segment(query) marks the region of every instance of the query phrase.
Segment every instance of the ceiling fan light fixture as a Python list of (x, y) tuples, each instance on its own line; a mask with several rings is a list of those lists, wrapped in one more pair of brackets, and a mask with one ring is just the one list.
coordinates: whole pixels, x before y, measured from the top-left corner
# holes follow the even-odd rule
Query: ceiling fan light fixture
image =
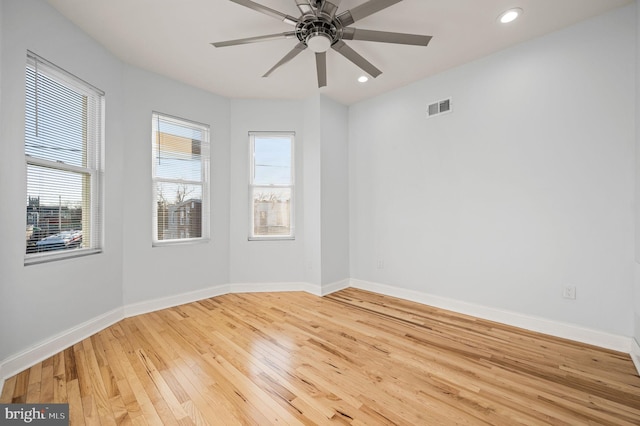
[(313, 34), (309, 36), (306, 40), (306, 44), (308, 48), (314, 52), (319, 53), (326, 52), (331, 46), (332, 42), (331, 38), (327, 35), (322, 33), (316, 33), (318, 34)]
[(500, 23), (505, 24), (512, 22), (518, 18), (523, 12), (524, 11), (520, 8), (513, 8), (504, 12), (499, 15), (498, 20)]

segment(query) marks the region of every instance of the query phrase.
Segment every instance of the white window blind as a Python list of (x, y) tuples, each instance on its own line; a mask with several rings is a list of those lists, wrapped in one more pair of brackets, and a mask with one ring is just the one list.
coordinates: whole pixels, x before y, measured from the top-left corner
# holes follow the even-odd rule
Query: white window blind
[(154, 245), (169, 243), (207, 240), (209, 236), (209, 168), (210, 162), (209, 139), (209, 126), (202, 124), (154, 112), (152, 118), (153, 206), (152, 210)]
[(26, 248), (25, 263), (34, 263), (62, 258), (99, 252), (102, 246), (102, 201), (101, 196), (104, 93), (98, 89), (31, 52), (27, 52), (26, 72), (25, 151), (27, 185), (26, 204)]
[(278, 239), (294, 239), (294, 134), (290, 132), (250, 132), (250, 159), (251, 163), (250, 172), (250, 227), (249, 240)]

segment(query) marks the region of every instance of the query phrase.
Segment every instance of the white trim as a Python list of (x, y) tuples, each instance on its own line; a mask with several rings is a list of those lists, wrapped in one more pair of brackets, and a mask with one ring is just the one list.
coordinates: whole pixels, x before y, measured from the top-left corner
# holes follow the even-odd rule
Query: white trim
[(36, 265), (56, 261), (60, 261), (68, 259), (73, 259), (96, 254), (102, 253), (102, 248), (74, 248), (76, 249), (60, 250), (38, 253), (34, 253), (26, 254), (24, 260), (24, 266)]
[(332, 283), (320, 285), (304, 282), (281, 282), (259, 283), (234, 283), (230, 284), (230, 293), (265, 292), (276, 292), (303, 291), (321, 297), (346, 288), (350, 287), (350, 279), (346, 279)]
[(2, 375), (3, 383), (6, 378), (15, 375), (37, 363), (42, 361), (59, 352), (103, 330), (117, 322), (123, 319), (123, 308), (117, 308), (108, 312), (91, 319), (45, 340), (29, 348), (6, 359), (0, 363), (0, 371)]
[(249, 293), (272, 292), (284, 292), (301, 291), (320, 296), (320, 291), (319, 286), (310, 283), (300, 282), (270, 282), (266, 283), (234, 283), (230, 284), (230, 293)]
[(636, 339), (631, 339), (632, 341), (630, 354), (633, 362), (636, 368), (636, 370), (639, 376), (640, 376), (640, 345)]
[(9, 375), (5, 375), (4, 372), (4, 368), (2, 363), (0, 363), (0, 394), (1, 394), (3, 389), (6, 378), (6, 377), (10, 377)]
[(576, 341), (626, 353), (630, 353), (631, 347), (631, 338), (586, 328), (580, 326), (522, 314), (515, 312), (469, 303), (416, 291), (383, 284), (354, 279), (350, 279), (351, 287), (357, 288), (416, 302), (468, 315), (558, 337), (564, 338)]
[(334, 292), (348, 288), (352, 280), (348, 279), (343, 280), (328, 284), (321, 285), (321, 291), (320, 296), (325, 296)]
[(126, 318), (177, 306), (201, 300), (226, 294), (231, 292), (229, 285), (224, 284), (203, 289), (146, 301), (129, 304), (124, 306), (124, 317)]
[(60, 161), (53, 161), (25, 154), (26, 161), (27, 165), (31, 165), (44, 168), (53, 169), (61, 171), (66, 171), (71, 172), (77, 174), (88, 174), (93, 180), (98, 170), (88, 167), (76, 166), (72, 164), (68, 164)]

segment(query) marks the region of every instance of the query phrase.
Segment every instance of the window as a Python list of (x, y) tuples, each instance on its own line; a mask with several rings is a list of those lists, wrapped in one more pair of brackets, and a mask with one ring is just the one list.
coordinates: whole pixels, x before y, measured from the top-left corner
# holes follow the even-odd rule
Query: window
[(294, 213), (293, 209), (294, 181), (293, 153), (294, 143), (294, 133), (266, 133), (250, 132), (250, 151), (251, 155), (250, 182), (251, 217), (249, 240), (272, 239), (294, 239)]
[(26, 202), (26, 245), (25, 264), (99, 252), (102, 246), (102, 221), (101, 188), (104, 114), (103, 116), (104, 93), (92, 86), (31, 52), (27, 52), (26, 72), (25, 151), (27, 185)]
[(152, 114), (153, 193), (153, 244), (199, 241), (207, 240), (209, 236), (209, 194), (208, 183), (210, 158), (209, 153), (209, 126), (157, 113)]

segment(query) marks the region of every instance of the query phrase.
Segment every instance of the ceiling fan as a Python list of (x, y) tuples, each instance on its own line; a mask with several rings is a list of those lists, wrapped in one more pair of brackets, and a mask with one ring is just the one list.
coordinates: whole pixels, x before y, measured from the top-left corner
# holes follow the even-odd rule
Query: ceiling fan
[(250, 0), (230, 0), (233, 2), (282, 21), (294, 27), (292, 31), (220, 42), (210, 43), (217, 48), (271, 40), (295, 38), (299, 41), (295, 47), (262, 76), (267, 77), (278, 68), (291, 60), (307, 48), (315, 52), (318, 87), (323, 87), (327, 85), (326, 60), (326, 53), (330, 48), (342, 55), (374, 78), (381, 74), (381, 71), (346, 44), (344, 40), (358, 40), (423, 46), (427, 46), (432, 37), (430, 36), (360, 29), (349, 27), (356, 22), (403, 0), (370, 0), (350, 10), (337, 14), (337, 10), (341, 0), (294, 0), (301, 14), (298, 19)]

